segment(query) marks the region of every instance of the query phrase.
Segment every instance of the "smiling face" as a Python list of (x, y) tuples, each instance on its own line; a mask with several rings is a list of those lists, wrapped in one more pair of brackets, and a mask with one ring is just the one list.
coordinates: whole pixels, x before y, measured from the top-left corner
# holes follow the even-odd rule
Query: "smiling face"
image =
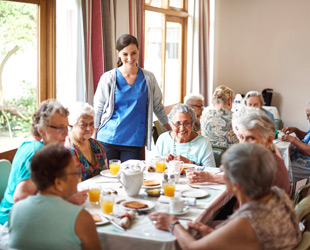
[(128, 67), (128, 68), (132, 67), (136, 67), (138, 62), (139, 54), (139, 50), (135, 44), (131, 44), (129, 45), (121, 50), (122, 51), (117, 51), (118, 55), (120, 58), (122, 62), (124, 67)]
[(77, 122), (73, 127), (71, 131), (76, 139), (81, 140), (88, 140), (92, 135), (94, 131), (94, 119), (92, 116), (85, 114), (79, 118)]
[(67, 116), (62, 116), (59, 112), (55, 112), (50, 118), (48, 124), (43, 128), (38, 131), (44, 142), (46, 144), (53, 142), (58, 142), (64, 145), (66, 137), (68, 133), (68, 127), (69, 125)]
[(248, 98), (246, 102), (247, 102), (247, 106), (257, 108), (261, 108), (262, 105), (261, 104), (260, 100), (258, 96), (252, 96)]
[[(187, 113), (183, 113), (177, 112), (174, 116), (172, 120), (173, 124), (172, 125), (172, 129), (176, 138), (177, 142), (188, 142), (190, 139), (191, 134), (192, 130), (192, 125), (191, 116)], [(177, 125), (181, 125), (182, 126), (177, 126)]]

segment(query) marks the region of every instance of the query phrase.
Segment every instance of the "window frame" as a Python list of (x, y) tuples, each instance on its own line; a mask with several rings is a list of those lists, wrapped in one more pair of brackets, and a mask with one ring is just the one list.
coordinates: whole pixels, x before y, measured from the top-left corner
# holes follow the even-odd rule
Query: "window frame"
[[(25, 3), (36, 4), (38, 5), (37, 38), (37, 83), (37, 105), (41, 102), (47, 99), (56, 98), (56, 0), (4, 0), (7, 1)], [(7, 159), (12, 161), (12, 153), (13, 157), (17, 149), (9, 149), (11, 150), (4, 151), (0, 153), (0, 159)]]

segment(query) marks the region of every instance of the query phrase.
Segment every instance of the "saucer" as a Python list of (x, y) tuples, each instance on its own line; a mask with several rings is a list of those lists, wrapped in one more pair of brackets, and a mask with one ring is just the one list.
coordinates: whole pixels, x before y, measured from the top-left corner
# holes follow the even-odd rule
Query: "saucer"
[(184, 209), (183, 207), (183, 210), (178, 212), (174, 212), (170, 210), (169, 211), (168, 213), (174, 215), (182, 215), (188, 212), (189, 211), (189, 207), (185, 207)]

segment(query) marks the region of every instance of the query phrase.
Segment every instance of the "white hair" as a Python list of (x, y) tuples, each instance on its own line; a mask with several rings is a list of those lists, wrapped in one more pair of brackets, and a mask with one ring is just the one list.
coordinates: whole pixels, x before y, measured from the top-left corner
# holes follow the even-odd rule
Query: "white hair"
[(244, 99), (244, 103), (247, 107), (247, 100), (251, 97), (255, 96), (259, 97), (259, 99), (262, 107), (265, 104), (264, 99), (261, 93), (257, 91), (250, 91), (245, 95)]
[(75, 125), (82, 115), (88, 115), (94, 118), (95, 113), (93, 107), (87, 103), (80, 102), (76, 102), (69, 107), (70, 114), (68, 118), (69, 122), (70, 125), (73, 126)]
[(191, 94), (186, 95), (184, 99), (184, 103), (188, 105), (191, 105), (195, 103), (195, 101), (202, 101), (202, 102), (204, 101), (204, 97), (200, 94), (195, 94), (191, 93)]

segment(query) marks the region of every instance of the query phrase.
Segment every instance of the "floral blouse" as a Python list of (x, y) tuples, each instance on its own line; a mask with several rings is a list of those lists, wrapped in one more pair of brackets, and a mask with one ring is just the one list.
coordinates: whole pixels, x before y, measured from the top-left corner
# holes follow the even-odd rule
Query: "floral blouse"
[[(93, 155), (94, 156), (96, 161), (94, 165), (91, 164), (86, 158), (75, 144), (74, 143), (72, 148), (72, 146), (68, 146), (69, 144), (67, 140), (66, 144), (65, 144), (72, 153), (75, 161), (77, 162), (75, 163), (81, 164), (82, 170), (82, 180), (85, 180), (97, 175), (103, 170), (107, 168), (107, 166), (105, 166), (105, 162), (106, 156), (103, 148), (99, 141), (91, 138), (89, 140), (91, 148)], [(68, 141), (68, 136), (67, 139)]]
[(227, 147), (238, 142), (237, 136), (235, 134), (232, 129), (232, 116), (233, 112), (227, 109), (211, 109), (202, 115), (201, 120), (201, 134), (207, 138), (211, 142), (212, 146), (216, 146)]
[[(291, 157), (292, 165), (295, 166), (305, 167), (309, 169), (310, 169), (310, 156), (307, 156), (300, 152), (300, 151), (296, 146), (292, 145), (291, 152)], [(306, 135), (301, 142), (306, 143), (304, 144), (310, 145), (310, 130), (309, 130)]]

